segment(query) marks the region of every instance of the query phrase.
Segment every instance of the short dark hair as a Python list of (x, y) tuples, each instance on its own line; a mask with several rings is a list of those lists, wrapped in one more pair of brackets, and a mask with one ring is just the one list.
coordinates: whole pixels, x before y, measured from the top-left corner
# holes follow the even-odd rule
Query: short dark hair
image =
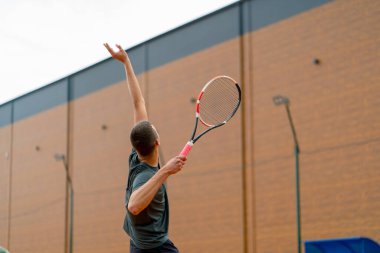
[(132, 145), (140, 155), (145, 156), (146, 156), (152, 153), (154, 149), (155, 145), (155, 143), (158, 137), (156, 132), (153, 128), (151, 123), (148, 121), (140, 121), (133, 127), (130, 136), (130, 140)]

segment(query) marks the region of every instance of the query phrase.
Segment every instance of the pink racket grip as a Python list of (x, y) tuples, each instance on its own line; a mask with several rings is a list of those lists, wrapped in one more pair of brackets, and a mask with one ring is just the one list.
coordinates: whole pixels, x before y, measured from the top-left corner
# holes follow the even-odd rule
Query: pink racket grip
[(187, 143), (181, 152), (179, 156), (187, 157), (188, 154), (192, 148), (193, 144), (193, 143), (189, 141), (188, 143), (187, 141)]

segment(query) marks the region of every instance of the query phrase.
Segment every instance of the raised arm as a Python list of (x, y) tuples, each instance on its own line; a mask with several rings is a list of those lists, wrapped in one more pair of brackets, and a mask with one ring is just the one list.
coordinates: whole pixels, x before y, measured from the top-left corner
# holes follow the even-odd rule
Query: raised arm
[(135, 124), (140, 121), (144, 120), (148, 120), (148, 116), (146, 108), (145, 101), (140, 88), (138, 81), (127, 53), (119, 44), (115, 46), (120, 50), (116, 52), (107, 44), (109, 43), (104, 43), (104, 45), (109, 52), (113, 58), (123, 63), (125, 69), (127, 82), (129, 91), (132, 99), (134, 111), (134, 122)]

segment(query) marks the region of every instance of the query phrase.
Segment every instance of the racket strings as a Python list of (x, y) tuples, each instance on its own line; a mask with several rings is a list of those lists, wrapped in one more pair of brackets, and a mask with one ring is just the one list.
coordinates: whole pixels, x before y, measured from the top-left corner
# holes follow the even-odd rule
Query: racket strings
[(239, 92), (234, 81), (228, 78), (221, 77), (216, 79), (210, 83), (204, 91), (204, 93), (200, 102), (199, 108), (200, 116), (203, 122), (209, 125), (217, 125), (226, 121), (230, 119), (233, 115), (236, 109), (239, 104), (240, 97)]
[(218, 124), (223, 122), (229, 118), (229, 117), (232, 113), (234, 108), (235, 108), (236, 100), (234, 100), (230, 98), (227, 98), (223, 100), (220, 100), (224, 103), (217, 103), (217, 101), (212, 101), (209, 103), (205, 103), (201, 104), (201, 111), (202, 119), (209, 124), (212, 125)]

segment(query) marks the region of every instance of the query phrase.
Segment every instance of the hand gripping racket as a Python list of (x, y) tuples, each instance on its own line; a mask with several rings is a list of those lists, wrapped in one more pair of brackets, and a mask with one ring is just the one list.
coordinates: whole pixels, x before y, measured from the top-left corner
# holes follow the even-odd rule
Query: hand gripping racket
[[(192, 148), (195, 142), (208, 132), (214, 129), (224, 125), (234, 116), (240, 106), (241, 98), (241, 90), (237, 82), (230, 77), (226, 76), (217, 76), (210, 80), (203, 88), (198, 97), (196, 105), (195, 124), (193, 132), (190, 139), (181, 152), (180, 155), (186, 157)], [(202, 133), (195, 137), (199, 121), (207, 128)]]

